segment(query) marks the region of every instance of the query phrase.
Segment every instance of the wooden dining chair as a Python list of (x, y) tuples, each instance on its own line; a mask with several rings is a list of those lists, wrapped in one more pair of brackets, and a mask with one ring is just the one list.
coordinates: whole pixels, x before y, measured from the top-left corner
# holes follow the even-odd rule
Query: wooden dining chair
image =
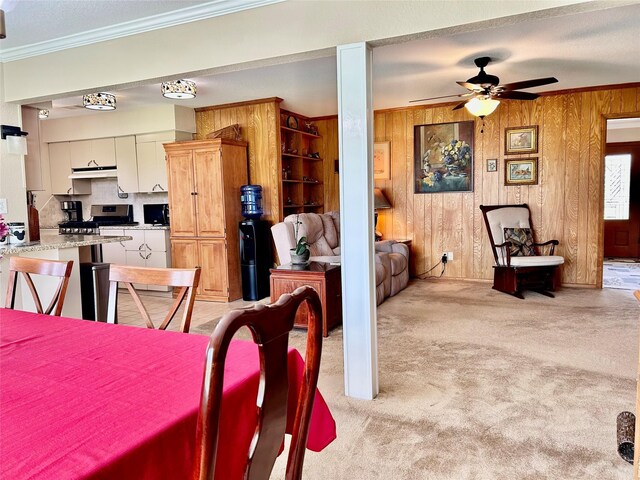
[(232, 338), (239, 329), (245, 326), (250, 329), (254, 342), (258, 345), (260, 360), (260, 382), (257, 402), (258, 423), (248, 451), (243, 480), (268, 480), (283, 442), (287, 420), (288, 382), (288, 339), (298, 308), (306, 306), (308, 325), (304, 382), (299, 391), (286, 471), (286, 480), (301, 480), (310, 419), (314, 401), (319, 373), (322, 343), (322, 317), (320, 300), (315, 290), (308, 286), (297, 288), (292, 294), (283, 294), (276, 303), (267, 306), (259, 304), (249, 309), (229, 312), (221, 320), (213, 332), (206, 352), (206, 363), (196, 435), (196, 451), (193, 476), (194, 480), (213, 480), (215, 471), (220, 411), (223, 394), (223, 380), (226, 355)]
[[(19, 274), (22, 273), (25, 281), (30, 290), (38, 313), (51, 314), (55, 306), (54, 315), (59, 316), (61, 315), (68, 284), (73, 265), (73, 261), (58, 261), (14, 256), (9, 259), (9, 277), (5, 308), (14, 309), (16, 297), (18, 280)], [(59, 282), (51, 300), (47, 308), (43, 311), (41, 300), (31, 277), (32, 274), (43, 275), (55, 277), (59, 277)]]
[(189, 331), (191, 318), (196, 294), (196, 289), (199, 283), (200, 273), (200, 268), (185, 269), (138, 267), (111, 264), (109, 275), (110, 285), (107, 318), (108, 323), (117, 323), (117, 312), (118, 284), (123, 283), (129, 292), (136, 306), (140, 312), (148, 328), (155, 329), (154, 324), (138, 293), (133, 286), (134, 283), (168, 286), (180, 288), (174, 303), (161, 324), (158, 328), (164, 330), (174, 318), (184, 299), (186, 299), (180, 329), (184, 334)]

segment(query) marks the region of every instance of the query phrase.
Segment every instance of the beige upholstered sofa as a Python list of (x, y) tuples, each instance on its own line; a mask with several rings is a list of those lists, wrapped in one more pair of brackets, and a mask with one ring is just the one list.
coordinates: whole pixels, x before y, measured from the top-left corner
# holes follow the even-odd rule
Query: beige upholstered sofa
[[(309, 244), (312, 261), (327, 262), (340, 262), (340, 223), (339, 212), (330, 212), (322, 214), (306, 213), (298, 215), (288, 215), (283, 222), (276, 224), (271, 228), (280, 264), (290, 263), (290, 251), (295, 245), (294, 226), (297, 216), (300, 222), (298, 237), (306, 236)], [(376, 294), (377, 304), (382, 303), (387, 297), (395, 295), (407, 286), (409, 277), (409, 250), (406, 244), (390, 241), (375, 242), (376, 254), (375, 258), (376, 282)]]

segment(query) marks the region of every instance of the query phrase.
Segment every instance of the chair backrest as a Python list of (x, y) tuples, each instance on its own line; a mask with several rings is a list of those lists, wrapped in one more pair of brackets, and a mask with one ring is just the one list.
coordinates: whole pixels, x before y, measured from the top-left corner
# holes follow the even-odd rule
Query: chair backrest
[(287, 465), (286, 479), (293, 480), (301, 479), (309, 425), (318, 380), (322, 343), (322, 319), (321, 306), (317, 293), (309, 286), (297, 288), (292, 294), (283, 294), (275, 304), (266, 306), (259, 304), (250, 309), (231, 311), (223, 317), (211, 336), (206, 356), (206, 364), (196, 436), (196, 450), (193, 479), (208, 480), (214, 479), (220, 410), (223, 392), (223, 380), (226, 354), (232, 338), (241, 327), (248, 326), (259, 349), (261, 374), (257, 401), (258, 413), (258, 423), (247, 457), (244, 480), (268, 480), (284, 438), (287, 420), (288, 378), (288, 336), (293, 327), (296, 312), (302, 304), (306, 304), (308, 315), (308, 329), (305, 362), (305, 381), (299, 393)]
[(529, 228), (533, 231), (531, 224), (531, 216), (529, 208), (527, 204), (521, 204), (517, 205), (481, 205), (480, 208), (483, 214), (496, 264), (503, 264), (503, 251), (495, 246), (505, 243), (504, 232), (504, 228)]
[(199, 283), (200, 273), (200, 268), (187, 269), (138, 267), (119, 265), (111, 265), (109, 275), (110, 286), (107, 319), (107, 323), (117, 323), (117, 315), (118, 284), (123, 283), (131, 295), (148, 328), (154, 329), (155, 327), (140, 297), (134, 287), (133, 283), (181, 287), (173, 304), (159, 328), (164, 330), (170, 324), (182, 303), (186, 299), (180, 330), (185, 333), (189, 331), (190, 324), (196, 293), (196, 289)]
[[(73, 265), (73, 261), (60, 261), (29, 258), (13, 256), (9, 260), (9, 279), (5, 307), (13, 309), (15, 305), (15, 300), (19, 273), (22, 273), (25, 281), (30, 290), (38, 313), (51, 314), (55, 306), (54, 315), (58, 316), (61, 315), (68, 284)], [(45, 275), (55, 277), (59, 277), (59, 282), (51, 300), (47, 308), (43, 311), (42, 304), (30, 274)]]

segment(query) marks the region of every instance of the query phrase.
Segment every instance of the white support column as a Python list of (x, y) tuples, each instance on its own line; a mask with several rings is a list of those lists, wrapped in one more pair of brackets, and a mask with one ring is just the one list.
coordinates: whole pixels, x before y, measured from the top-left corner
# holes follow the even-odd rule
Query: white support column
[(372, 76), (372, 51), (366, 42), (337, 46), (337, 76), (339, 132), (341, 239), (341, 257), (345, 386), (345, 395), (363, 399), (372, 399), (379, 393), (375, 288), (373, 183), (372, 151), (373, 147)]

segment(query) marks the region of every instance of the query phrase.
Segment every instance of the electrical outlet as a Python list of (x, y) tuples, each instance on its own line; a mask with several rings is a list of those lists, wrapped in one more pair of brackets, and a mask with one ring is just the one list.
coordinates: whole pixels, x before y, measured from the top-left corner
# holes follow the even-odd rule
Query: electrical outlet
[(444, 252), (443, 255), (446, 255), (448, 263), (449, 262), (453, 261), (454, 258), (453, 253), (452, 251), (447, 251), (449, 252)]

